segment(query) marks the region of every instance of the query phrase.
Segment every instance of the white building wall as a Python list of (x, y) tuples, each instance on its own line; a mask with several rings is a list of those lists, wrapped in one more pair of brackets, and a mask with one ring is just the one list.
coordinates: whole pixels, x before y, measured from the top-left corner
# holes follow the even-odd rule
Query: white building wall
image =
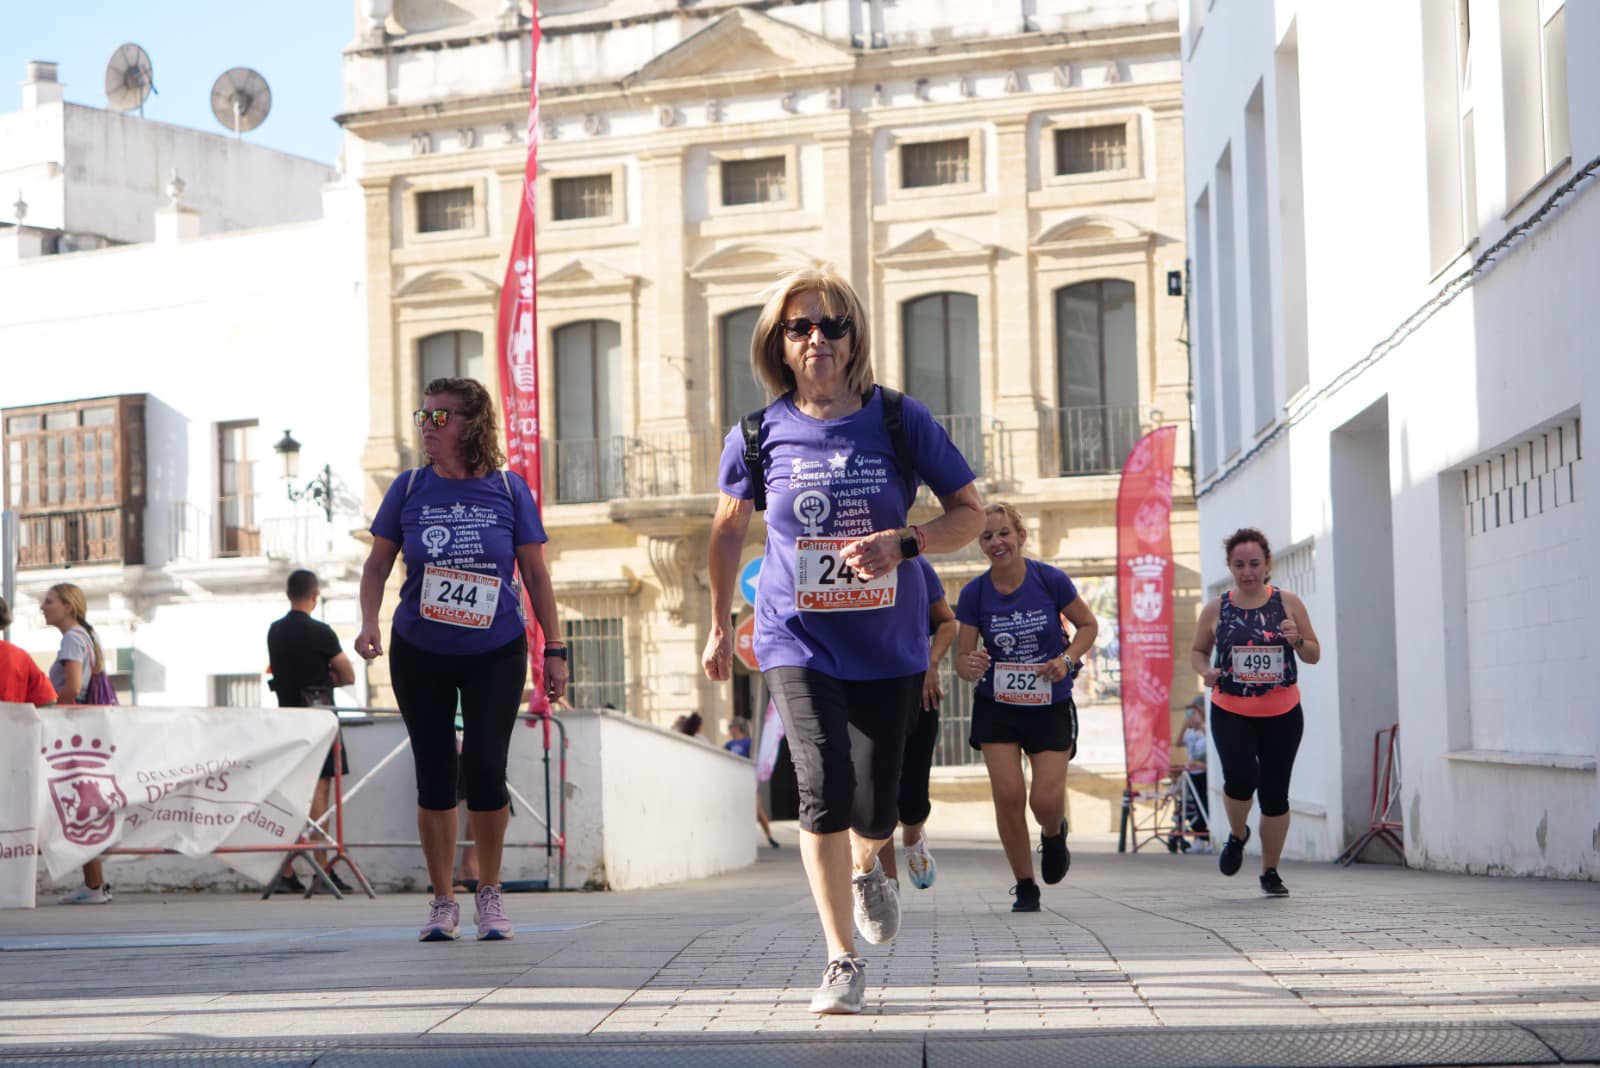
[(56, 101), (0, 116), (0, 174), (8, 177), (1, 217), (11, 221), (15, 199), (27, 203), (26, 225), (94, 236), (116, 243), (150, 242), (155, 237), (152, 210), (166, 199), (165, 189), (175, 170), (186, 184), (185, 203), (200, 212), (200, 231), (210, 233), (316, 219), (322, 214), (322, 189), (335, 175), (326, 165), (272, 150), (226, 135), (170, 125), (123, 113)]
[[(1217, 447), (1212, 464), (1200, 449), (1202, 574), (1208, 589), (1227, 579), (1219, 542), (1239, 525), (1261, 526), (1277, 547), (1313, 544), (1315, 590), (1304, 598), (1324, 646), (1323, 662), (1301, 672), (1308, 726), (1291, 791), (1295, 814), (1288, 855), (1331, 858), (1367, 824), (1373, 730), (1400, 722), (1408, 862), (1437, 868), (1593, 878), (1600, 869), (1600, 726), (1593, 590), (1600, 543), (1591, 519), (1596, 477), (1579, 461), (1568, 470), (1573, 499), (1506, 530), (1472, 535), (1466, 522), (1462, 471), (1580, 420), (1600, 399), (1589, 292), (1600, 273), (1600, 195), (1590, 178), (1453, 301), (1387, 347), (1379, 343), (1600, 152), (1600, 71), (1575, 57), (1600, 55), (1600, 5), (1565, 4), (1571, 159), (1530, 189), (1508, 184), (1498, 5), (1472, 0), (1477, 199), (1465, 249), (1441, 271), (1431, 256), (1426, 101), (1441, 90), (1424, 77), (1423, 17), (1415, 8), (1372, 1), (1354, 4), (1188, 4), (1184, 13), (1186, 150), (1191, 224), (1203, 199), (1211, 227), (1218, 220), (1216, 162), (1232, 150), (1239, 285), (1269, 256), (1274, 419), (1230, 449), (1220, 426), (1225, 403), (1249, 413), (1255, 405), (1250, 329), (1233, 349), (1216, 351), (1214, 372), (1197, 363), (1196, 435)], [(1260, 83), (1270, 203), (1265, 254), (1240, 182), (1253, 88)], [(1308, 389), (1295, 389), (1297, 239), (1291, 221), (1303, 208)], [(1222, 286), (1213, 266), (1196, 261), (1191, 317), (1215, 341)], [(1299, 110), (1284, 112), (1281, 88), (1298, 82)], [(1238, 308), (1246, 326), (1260, 310), (1248, 291)], [(1303, 205), (1296, 202), (1295, 168), (1303, 175)]]
[[(146, 457), (148, 474), (144, 566), (96, 565), (19, 573), (13, 640), (36, 654), (54, 651), (60, 635), (42, 624), (35, 605), (50, 582), (75, 581), (90, 594), (91, 614), (107, 649), (132, 651), (137, 699), (168, 704), (208, 704), (210, 675), (265, 673), (265, 626), (286, 611), (282, 584), (292, 566), (313, 566), (323, 572), (331, 602), (324, 611), (348, 646), (357, 629), (353, 583), (363, 548), (349, 533), (362, 527), (359, 456), (366, 432), (366, 391), (359, 192), (336, 186), (326, 194), (327, 216), (318, 222), (31, 259), (0, 267), (0, 370), (5, 408), (127, 393), (147, 393)], [(255, 514), (266, 553), (219, 560), (213, 535), (218, 484), (218, 423), (256, 420), (250, 446), (254, 460)], [(297, 489), (329, 465), (339, 490), (332, 524), (312, 505), (288, 501), (273, 446), (288, 427), (303, 445)]]

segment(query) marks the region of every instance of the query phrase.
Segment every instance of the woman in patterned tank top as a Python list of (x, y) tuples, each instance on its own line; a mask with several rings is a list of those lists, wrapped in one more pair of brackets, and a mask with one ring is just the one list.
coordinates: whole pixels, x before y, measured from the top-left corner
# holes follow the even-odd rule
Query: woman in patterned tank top
[(1225, 550), (1235, 586), (1203, 609), (1191, 652), (1191, 664), (1212, 691), (1212, 734), (1224, 774), (1224, 799), (1230, 834), (1219, 856), (1219, 870), (1230, 877), (1239, 871), (1250, 832), (1247, 822), (1253, 800), (1259, 795), (1262, 860), (1260, 883), (1263, 894), (1276, 897), (1289, 895), (1276, 870), (1290, 823), (1288, 788), (1304, 724), (1298, 685), (1298, 661), (1313, 665), (1320, 660), (1321, 648), (1300, 597), (1270, 584), (1271, 551), (1261, 531), (1244, 527), (1226, 539)]

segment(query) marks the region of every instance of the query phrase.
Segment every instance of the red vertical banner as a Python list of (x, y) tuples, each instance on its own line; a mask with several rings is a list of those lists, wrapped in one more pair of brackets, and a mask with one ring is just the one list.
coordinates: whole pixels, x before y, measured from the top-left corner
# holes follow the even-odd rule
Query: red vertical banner
[(1171, 733), (1169, 702), (1174, 655), (1173, 565), (1170, 521), (1176, 426), (1165, 426), (1146, 434), (1133, 448), (1123, 468), (1117, 503), (1118, 543), (1118, 601), (1121, 690), (1127, 775), (1129, 785), (1157, 783), (1169, 774)]
[[(500, 298), (497, 323), (498, 367), (507, 439), (508, 467), (524, 478), (541, 510), (543, 505), (538, 350), (537, 344), (535, 210), (539, 116), (538, 89), (538, 55), (541, 39), (538, 4), (535, 0), (532, 15), (529, 113), (524, 185)], [(532, 678), (531, 712), (541, 713), (548, 709), (543, 676), (543, 636), (530, 604), (524, 601)]]

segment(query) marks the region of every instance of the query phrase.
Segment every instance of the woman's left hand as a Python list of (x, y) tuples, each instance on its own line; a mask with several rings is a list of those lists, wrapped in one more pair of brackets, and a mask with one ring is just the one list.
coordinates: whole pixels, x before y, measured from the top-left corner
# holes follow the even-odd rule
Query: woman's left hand
[(558, 700), (564, 697), (569, 679), (569, 669), (567, 661), (563, 658), (546, 656), (544, 661), (546, 696), (552, 701)]
[(898, 566), (903, 559), (900, 549), (900, 533), (896, 530), (884, 530), (868, 535), (846, 545), (842, 554), (843, 562), (864, 579), (869, 581), (887, 574)]

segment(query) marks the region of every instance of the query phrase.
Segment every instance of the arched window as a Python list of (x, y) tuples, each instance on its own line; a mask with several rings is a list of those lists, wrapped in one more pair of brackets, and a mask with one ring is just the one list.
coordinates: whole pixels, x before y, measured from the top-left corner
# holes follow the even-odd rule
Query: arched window
[(558, 502), (608, 500), (621, 494), (624, 443), (620, 397), (622, 388), (620, 324), (607, 320), (587, 320), (564, 326), (554, 331), (556, 408), (555, 460)]
[(418, 343), (418, 399), (428, 382), (440, 377), (465, 377), (475, 379), (486, 384), (482, 334), (470, 331), (448, 331), (425, 336)]
[(1123, 280), (1101, 279), (1065, 287), (1055, 292), (1056, 344), (1059, 405), (1055, 422), (1061, 475), (1117, 471), (1138, 437), (1137, 350), (1134, 284)]
[(763, 406), (766, 402), (765, 390), (754, 380), (750, 359), (751, 342), (760, 310), (759, 306), (751, 306), (725, 314), (719, 321), (719, 339), (722, 393), (721, 422), (718, 428), (725, 431), (743, 416)]
[(977, 299), (969, 294), (943, 291), (907, 301), (902, 306), (904, 378), (908, 392), (925, 404), (949, 433), (976, 473), (982, 471), (982, 438), (978, 340), (979, 332)]

